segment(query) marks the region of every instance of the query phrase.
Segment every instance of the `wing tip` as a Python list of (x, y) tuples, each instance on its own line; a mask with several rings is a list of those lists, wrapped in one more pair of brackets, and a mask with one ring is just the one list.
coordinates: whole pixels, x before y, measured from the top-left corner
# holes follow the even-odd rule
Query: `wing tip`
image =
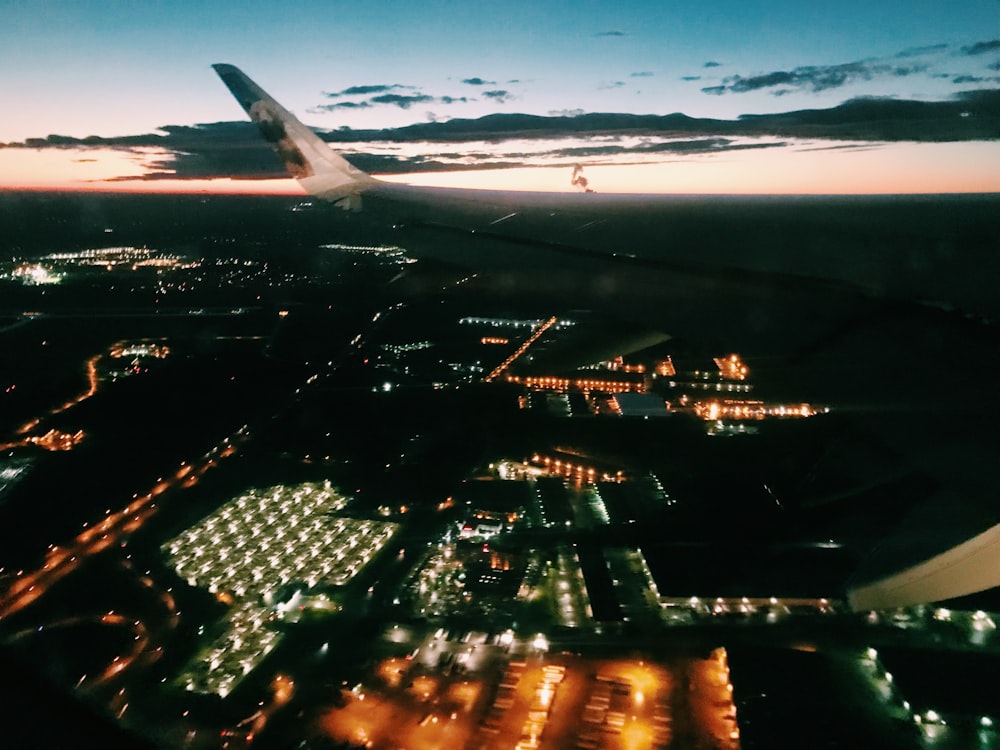
[(303, 124), (237, 67), (228, 63), (214, 63), (212, 67), (243, 109), (258, 126), (265, 138), (270, 142), (284, 162), (287, 170), (310, 194), (340, 204), (347, 198), (345, 206), (356, 210), (357, 202), (354, 198), (357, 194), (378, 183), (376, 179), (353, 166), (319, 137), (314, 131)]

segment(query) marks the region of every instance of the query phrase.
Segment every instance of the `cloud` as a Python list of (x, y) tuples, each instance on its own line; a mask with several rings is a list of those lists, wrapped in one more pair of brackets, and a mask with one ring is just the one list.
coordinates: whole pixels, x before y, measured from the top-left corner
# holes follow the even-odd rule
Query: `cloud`
[(482, 92), (483, 96), (499, 103), (504, 103), (513, 98), (511, 93), (509, 91), (501, 89), (489, 90)]
[(780, 147), (787, 144), (779, 141), (741, 143), (728, 138), (698, 138), (694, 139), (679, 139), (663, 141), (653, 140), (638, 143), (620, 144), (611, 144), (597, 143), (554, 150), (544, 155), (566, 157), (576, 159), (615, 156), (662, 154), (681, 155)]
[[(326, 98), (336, 100), (322, 103), (308, 109), (310, 114), (321, 114), (343, 109), (367, 109), (379, 106), (389, 106), (407, 110), (416, 105), (427, 104), (451, 105), (477, 101), (466, 96), (446, 95), (437, 96), (425, 93), (420, 87), (397, 83), (392, 84), (377, 84), (355, 85), (336, 92), (322, 92)], [(505, 89), (497, 89), (483, 92), (485, 97), (501, 103), (513, 98), (513, 94)], [(495, 85), (495, 82), (476, 76), (462, 79), (461, 83), (472, 86), (480, 86)]]
[(807, 90), (815, 93), (837, 88), (859, 81), (868, 81), (882, 77), (903, 77), (927, 71), (926, 65), (895, 65), (880, 61), (859, 61), (849, 63), (821, 66), (801, 66), (789, 71), (776, 71), (749, 76), (734, 75), (724, 78), (721, 85), (703, 88), (703, 93), (715, 95), (730, 93), (744, 93), (784, 86), (783, 94), (795, 90)]
[(701, 80), (701, 76), (687, 75), (689, 76), (682, 76), (680, 80), (692, 82), (690, 81), (696, 81)]
[(595, 37), (624, 37), (629, 35), (627, 33), (619, 30), (611, 30), (607, 31), (599, 32), (594, 34)]
[[(434, 96), (418, 92), (411, 94), (383, 93), (358, 101), (349, 101), (326, 103), (315, 106), (306, 110), (312, 114), (320, 114), (342, 109), (367, 109), (378, 105), (393, 106), (406, 110), (417, 104), (435, 103), (448, 105), (459, 103), (466, 103), (474, 100), (464, 96)], [(404, 87), (400, 86), (397, 88), (415, 89), (415, 87)]]
[[(587, 113), (580, 109), (559, 109), (548, 112), (548, 116), (517, 114), (495, 114), (477, 119), (454, 119), (444, 123), (424, 123), (390, 130), (354, 131), (349, 140), (378, 140), (398, 142), (434, 141), (439, 140), (453, 142), (501, 139), (509, 137), (542, 138), (566, 136), (648, 134), (678, 138), (700, 136), (732, 138), (740, 136), (776, 136), (780, 138), (817, 138), (870, 141), (914, 140), (919, 142), (994, 139), (1000, 130), (1000, 88), (962, 92), (944, 101), (931, 102), (867, 97), (855, 98), (833, 108), (790, 111), (764, 115), (747, 115), (735, 120), (692, 118), (682, 114), (658, 115), (641, 115), (625, 113)], [(329, 140), (343, 140), (342, 134), (333, 133)]]
[(778, 71), (744, 78), (738, 75), (726, 78), (722, 87), (723, 92), (736, 92), (741, 93), (774, 86), (791, 84), (795, 79), (797, 74), (783, 71)]
[(654, 73), (650, 71), (640, 71), (636, 72), (630, 73), (630, 77), (636, 78), (647, 77), (653, 77)]
[(716, 61), (708, 61), (703, 64), (703, 68), (709, 68), (720, 67), (721, 65), (722, 64)]
[[(721, 153), (751, 149), (780, 148), (786, 145), (784, 141), (717, 138), (663, 139), (652, 137), (626, 137), (609, 144), (607, 137), (586, 136), (578, 137), (559, 136), (532, 140), (494, 140), (491, 151), (455, 149), (454, 144), (424, 143), (426, 151), (408, 156), (397, 154), (360, 154), (351, 156), (352, 163), (366, 171), (377, 173), (400, 173), (505, 168), (546, 165), (580, 166), (583, 159), (588, 165), (650, 163), (675, 160), (679, 156)], [(433, 151), (437, 145), (449, 150)]]
[(433, 96), (422, 94), (405, 95), (388, 93), (390, 94), (383, 94), (373, 97), (369, 100), (372, 104), (382, 104), (393, 105), (403, 109), (407, 109), (415, 104), (425, 103), (437, 101)]
[(909, 48), (900, 52), (895, 55), (896, 58), (903, 58), (916, 57), (944, 51), (949, 45), (945, 43), (929, 45), (924, 46)]
[[(403, 109), (408, 109), (417, 104), (434, 103), (445, 104), (464, 103), (469, 101), (468, 97), (446, 96), (436, 97), (422, 92), (415, 86), (400, 84), (377, 84), (352, 86), (337, 92), (323, 92), (327, 98), (336, 99), (343, 97), (368, 97), (360, 100), (340, 101), (318, 105), (308, 110), (312, 114), (332, 111), (338, 109), (364, 109), (379, 105), (394, 106)], [(468, 79), (463, 82), (483, 81), (478, 79)], [(414, 92), (412, 93), (395, 93), (400, 91)]]
[(371, 107), (371, 103), (367, 101), (356, 102), (352, 101), (345, 101), (319, 105), (312, 107), (307, 110), (310, 114), (315, 114), (332, 111), (339, 109), (361, 109)]
[(973, 56), (996, 51), (1000, 51), (1000, 39), (980, 42), (962, 48), (962, 53), (969, 56)]
[(614, 81), (612, 82), (603, 83), (598, 86), (598, 90), (610, 90), (620, 88), (625, 86), (625, 82), (621, 81)]
[(416, 87), (399, 84), (375, 84), (373, 85), (362, 85), (352, 86), (338, 92), (323, 92), (324, 95), (330, 98), (337, 98), (345, 96), (354, 96), (375, 94), (379, 94), (395, 90), (404, 89), (413, 89)]
[(281, 161), (264, 140), (253, 123), (240, 121), (186, 126), (163, 126), (159, 132), (117, 137), (92, 136), (77, 138), (58, 135), (28, 139), (22, 144), (8, 144), (8, 147), (49, 148), (78, 151), (81, 159), (86, 159), (93, 149), (109, 148), (132, 153), (151, 170), (143, 179), (203, 179), (229, 176), (238, 179), (268, 179), (285, 174)]
[[(908, 48), (889, 56), (823, 65), (802, 65), (794, 68), (725, 76), (717, 84), (701, 89), (705, 94), (716, 95), (764, 91), (779, 96), (795, 92), (823, 92), (854, 84), (919, 75), (924, 77), (955, 81), (956, 76), (974, 76), (982, 74), (971, 70), (947, 72), (942, 66), (956, 55), (977, 56), (1000, 51), (1000, 38), (955, 48), (947, 42)], [(718, 62), (704, 63), (704, 67), (718, 67)], [(990, 68), (987, 60), (982, 62), (985, 67)], [(991, 78), (983, 78), (981, 82), (989, 82)], [(965, 80), (965, 84), (977, 81)]]

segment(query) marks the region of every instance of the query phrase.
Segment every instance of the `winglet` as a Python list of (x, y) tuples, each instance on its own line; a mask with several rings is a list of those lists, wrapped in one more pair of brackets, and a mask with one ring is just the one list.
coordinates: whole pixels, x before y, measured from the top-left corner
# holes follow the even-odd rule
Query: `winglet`
[(235, 66), (221, 63), (212, 66), (239, 103), (259, 128), (262, 134), (274, 147), (290, 173), (308, 193), (346, 208), (360, 209), (360, 193), (378, 181), (349, 163)]

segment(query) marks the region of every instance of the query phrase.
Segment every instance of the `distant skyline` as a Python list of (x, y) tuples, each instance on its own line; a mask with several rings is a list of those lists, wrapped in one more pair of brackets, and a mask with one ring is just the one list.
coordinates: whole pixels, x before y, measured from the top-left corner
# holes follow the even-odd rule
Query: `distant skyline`
[[(42, 2), (10, 2), (0, 14), (0, 96), (7, 102), (0, 137), (0, 187), (67, 187), (109, 189), (297, 191), (296, 185), (257, 169), (253, 181), (231, 151), (223, 160), (204, 136), (225, 131), (203, 127), (246, 119), (210, 68), (215, 61), (236, 64), (311, 127), (370, 131), (515, 112), (550, 118), (594, 113), (671, 114), (722, 120), (833, 107), (859, 99), (964, 103), (982, 91), (1000, 92), (1000, 1), (968, 0), (961, 2), (843, 2), (819, 6), (775, 0), (661, 3), (511, 2), (502, 5), (452, 2), (305, 2), (282, 8), (269, 3), (167, 2)], [(509, 132), (491, 132), (485, 120), (473, 148), (425, 148), (418, 159), (415, 142), (396, 141), (394, 173), (410, 162), (418, 165), (423, 183), (435, 172), (461, 168), (462, 174), (432, 180), (482, 186), (491, 174), (503, 184), (532, 189), (567, 189), (575, 152), (597, 190), (675, 192), (951, 192), (1000, 190), (1000, 117), (994, 95), (985, 105), (953, 113), (968, 120), (923, 136), (919, 118), (903, 126), (885, 147), (886, 132), (858, 127), (811, 136), (810, 130), (753, 133), (747, 140), (683, 145), (680, 141), (714, 135), (709, 130), (642, 140), (618, 131), (578, 134), (544, 132), (521, 134), (521, 148), (508, 148)], [(346, 150), (372, 159), (386, 144), (355, 138)], [(519, 176), (478, 171), (498, 163), (505, 167), (532, 167)], [(544, 148), (537, 137), (565, 139), (559, 149)], [(205, 158), (199, 174), (189, 171), (192, 152)], [(188, 152), (175, 142), (181, 128), (190, 142)], [(834, 158), (831, 146), (853, 155)], [(595, 152), (594, 143), (616, 146)]]

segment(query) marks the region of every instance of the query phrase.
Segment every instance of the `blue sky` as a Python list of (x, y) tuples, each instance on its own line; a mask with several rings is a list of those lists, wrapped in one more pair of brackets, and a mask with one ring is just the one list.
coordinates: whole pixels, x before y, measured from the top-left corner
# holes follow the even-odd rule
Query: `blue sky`
[(963, 91), (1000, 88), (1000, 0), (787, 2), (783, 0), (644, 2), (449, 2), (214, 2), (210, 1), (87, 2), (3, 0), (0, 5), (0, 95), (6, 104), (0, 124), (0, 144), (53, 135), (110, 137), (153, 132), (157, 127), (239, 120), (244, 116), (208, 66), (215, 62), (235, 63), (308, 124), (325, 129), (391, 127), (501, 112), (546, 115), (577, 112), (670, 113), (716, 118), (831, 107), (858, 96), (938, 101)]

